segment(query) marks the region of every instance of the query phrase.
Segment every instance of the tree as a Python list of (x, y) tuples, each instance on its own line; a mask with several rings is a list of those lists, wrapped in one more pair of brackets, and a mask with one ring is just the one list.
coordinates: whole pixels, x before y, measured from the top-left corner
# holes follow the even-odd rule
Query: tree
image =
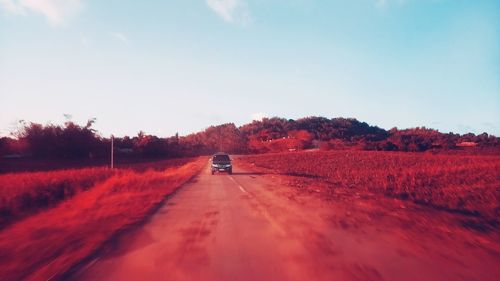
[(71, 121), (66, 121), (64, 127), (52, 124), (44, 125), (33, 123), (27, 124), (17, 132), (15, 134), (20, 142), (25, 142), (27, 145), (27, 152), (38, 158), (81, 158), (90, 157), (92, 153), (100, 150), (101, 140), (91, 126), (94, 122), (88, 122), (86, 126), (81, 126)]

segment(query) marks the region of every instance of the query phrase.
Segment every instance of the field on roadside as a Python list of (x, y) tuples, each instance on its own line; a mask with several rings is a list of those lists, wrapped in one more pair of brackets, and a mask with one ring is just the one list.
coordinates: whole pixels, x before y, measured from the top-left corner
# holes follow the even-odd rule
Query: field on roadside
[[(109, 167), (109, 159), (101, 158), (103, 159), (32, 159), (28, 158), (14, 159), (10, 159), (0, 158), (0, 175), (8, 173), (40, 172), (45, 172), (57, 170), (79, 169), (90, 168), (104, 168)], [(131, 168), (135, 169), (138, 167), (160, 167), (162, 166), (152, 165), (152, 163), (169, 163), (177, 161), (183, 161), (184, 158), (171, 159), (167, 160), (159, 160), (154, 158), (150, 159), (146, 158), (136, 158), (132, 157), (128, 158), (122, 157), (118, 157), (115, 161), (115, 168)]]
[(45, 172), (9, 174), (0, 175), (0, 195), (3, 213), (18, 219), (0, 230), (0, 275), (3, 280), (46, 280), (59, 277), (77, 263), (93, 253), (116, 233), (135, 223), (140, 222), (149, 214), (170, 194), (200, 171), (206, 163), (206, 158), (201, 158), (170, 160), (112, 170), (101, 168)]
[(497, 226), (500, 213), (500, 156), (440, 155), (413, 153), (405, 153), (366, 151), (331, 151), (329, 152), (306, 152), (254, 155), (241, 158), (241, 160), (259, 167), (270, 169), (277, 173), (283, 174), (316, 178), (326, 181), (333, 188), (343, 188), (368, 191), (408, 200), (440, 209), (482, 217)]
[(176, 167), (193, 160), (188, 158), (177, 159), (145, 163), (127, 164), (119, 165), (117, 169), (112, 170), (104, 167), (76, 169), (60, 170), (44, 172), (29, 172), (0, 174), (0, 229), (7, 224), (15, 221), (21, 218), (53, 206), (64, 200), (72, 197), (79, 192), (89, 189), (96, 184), (105, 180), (112, 176), (125, 173), (130, 173), (131, 171), (142, 172), (150, 169), (159, 171), (171, 167)]
[(0, 175), (0, 227), (41, 210), (51, 207), (64, 200), (71, 197), (80, 192), (89, 189), (97, 183), (105, 180), (117, 173), (119, 170), (112, 170), (105, 168), (88, 168), (84, 169), (63, 170), (47, 172), (32, 172)]

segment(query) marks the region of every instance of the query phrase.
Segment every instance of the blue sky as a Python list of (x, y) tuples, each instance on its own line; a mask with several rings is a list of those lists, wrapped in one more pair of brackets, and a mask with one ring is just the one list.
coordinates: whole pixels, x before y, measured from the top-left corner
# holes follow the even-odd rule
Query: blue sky
[(14, 128), (17, 120), (64, 123), (63, 114), (71, 114), (74, 121), (83, 122), (90, 118), (97, 118), (96, 128), (104, 135), (136, 135), (139, 130), (163, 136), (191, 133), (216, 124), (231, 122), (241, 125), (261, 116), (277, 116), (294, 119), (307, 116), (352, 117), (384, 128), (426, 126), (445, 132), (487, 132), (500, 136), (500, 1), (440, 0), (173, 0), (166, 1), (97, 0), (0, 0), (0, 134), (6, 135)]

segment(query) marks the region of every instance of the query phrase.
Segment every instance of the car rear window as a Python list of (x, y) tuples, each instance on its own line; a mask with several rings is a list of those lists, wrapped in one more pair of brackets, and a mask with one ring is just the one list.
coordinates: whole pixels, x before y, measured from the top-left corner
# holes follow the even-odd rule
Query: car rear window
[(230, 159), (228, 155), (216, 155), (213, 157), (213, 161), (230, 161)]

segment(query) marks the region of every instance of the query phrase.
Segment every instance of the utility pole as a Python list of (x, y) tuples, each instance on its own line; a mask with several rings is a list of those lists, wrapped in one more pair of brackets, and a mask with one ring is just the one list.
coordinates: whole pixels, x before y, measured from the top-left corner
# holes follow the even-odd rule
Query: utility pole
[(221, 127), (218, 127), (219, 139), (219, 152), (222, 152), (223, 151), (222, 146), (223, 146), (222, 143), (222, 132)]
[(114, 137), (115, 136), (111, 135), (111, 166), (110, 164), (112, 170), (114, 167)]

